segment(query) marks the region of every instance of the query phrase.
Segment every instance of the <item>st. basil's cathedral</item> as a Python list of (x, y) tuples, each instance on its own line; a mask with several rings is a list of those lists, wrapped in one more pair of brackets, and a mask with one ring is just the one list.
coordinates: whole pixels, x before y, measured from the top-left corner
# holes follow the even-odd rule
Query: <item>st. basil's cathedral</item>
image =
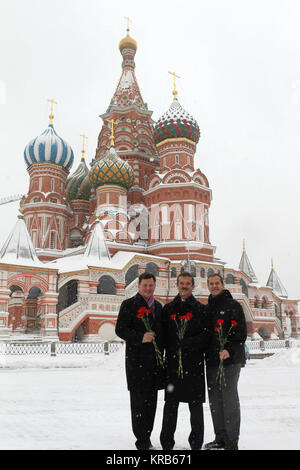
[(164, 305), (177, 294), (176, 281), (178, 274), (184, 270), (191, 273), (195, 281), (194, 296), (203, 303), (208, 302), (207, 277), (212, 272), (223, 274), (226, 287), (243, 306), (247, 322), (249, 339), (300, 338), (300, 319), (297, 299), (291, 301), (272, 264), (266, 286), (259, 283), (248, 257), (244, 245), (238, 269), (227, 267), (225, 262), (215, 256), (216, 247), (211, 244), (209, 230), (209, 211), (212, 195), (206, 175), (194, 167), (194, 158), (201, 131), (196, 121), (179, 103), (174, 73), (173, 100), (168, 110), (154, 123), (152, 115), (142, 97), (135, 75), (135, 59), (137, 44), (127, 27), (127, 35), (118, 45), (123, 59), (121, 77), (106, 112), (101, 115), (103, 125), (98, 138), (96, 153), (88, 168), (86, 161), (85, 138), (84, 134), (81, 160), (75, 171), (71, 173), (74, 157), (72, 148), (54, 129), (53, 99), (51, 103), (50, 121), (47, 130), (27, 144), (24, 151), (25, 162), (30, 179), (28, 193), (21, 198), (18, 219), (0, 252), (0, 340), (9, 341), (27, 338), (33, 341), (84, 341), (93, 342), (116, 339), (114, 328), (121, 302), (137, 292), (138, 275), (145, 271), (155, 274), (157, 279), (155, 295)]

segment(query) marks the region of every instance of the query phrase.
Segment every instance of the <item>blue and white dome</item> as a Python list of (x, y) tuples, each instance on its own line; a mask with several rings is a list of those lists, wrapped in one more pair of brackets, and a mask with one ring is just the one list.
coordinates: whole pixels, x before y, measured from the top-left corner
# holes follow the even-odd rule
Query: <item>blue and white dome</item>
[(49, 124), (48, 128), (39, 136), (30, 141), (25, 148), (24, 152), (24, 156), (27, 167), (29, 167), (33, 164), (40, 163), (51, 163), (62, 167), (69, 171), (73, 163), (74, 157), (73, 151), (70, 145), (60, 137), (58, 135), (55, 131), (52, 124)]

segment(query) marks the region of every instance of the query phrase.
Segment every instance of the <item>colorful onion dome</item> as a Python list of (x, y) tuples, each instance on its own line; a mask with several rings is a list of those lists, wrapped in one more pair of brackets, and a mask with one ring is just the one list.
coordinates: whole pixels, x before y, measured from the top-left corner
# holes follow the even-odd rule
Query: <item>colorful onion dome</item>
[(137, 43), (134, 39), (130, 37), (129, 33), (130, 31), (128, 27), (127, 29), (127, 33), (126, 37), (121, 40), (119, 44), (119, 49), (121, 53), (123, 49), (127, 48), (132, 49), (135, 51), (137, 50)]
[(195, 119), (187, 112), (181, 106), (177, 99), (174, 99), (170, 107), (158, 120), (153, 129), (155, 142), (159, 143), (167, 139), (178, 138), (186, 138), (196, 143), (198, 143), (200, 136), (200, 129)]
[(39, 136), (30, 141), (25, 148), (24, 152), (24, 156), (27, 167), (29, 167), (33, 164), (40, 163), (49, 163), (57, 165), (69, 170), (73, 164), (74, 156), (71, 146), (56, 133), (52, 124), (49, 124), (48, 128)]
[(66, 194), (69, 200), (85, 200), (85, 201), (89, 200), (90, 195), (91, 191), (91, 185), (89, 179), (89, 170), (87, 166), (84, 158), (82, 158), (78, 167), (74, 173), (67, 179), (66, 184)]
[(102, 186), (108, 184), (114, 185), (118, 185), (128, 189), (133, 186), (134, 182), (134, 172), (129, 163), (119, 158), (113, 146), (111, 146), (105, 156), (100, 160), (96, 162), (90, 171), (89, 176), (90, 181), (93, 186), (96, 187)]

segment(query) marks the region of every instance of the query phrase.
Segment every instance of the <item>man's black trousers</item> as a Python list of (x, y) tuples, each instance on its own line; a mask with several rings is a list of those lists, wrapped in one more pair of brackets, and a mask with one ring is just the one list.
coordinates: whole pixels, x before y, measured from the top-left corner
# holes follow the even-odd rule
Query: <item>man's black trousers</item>
[[(175, 443), (174, 436), (176, 430), (177, 420), (179, 401), (167, 398), (165, 402), (163, 416), (163, 422), (160, 437), (161, 444), (163, 449), (172, 449)], [(204, 429), (203, 410), (203, 406), (202, 402), (188, 402), (190, 413), (191, 432), (188, 439), (191, 447), (191, 449), (201, 449), (203, 442)]]
[(223, 442), (228, 443), (233, 442), (237, 443), (239, 439), (240, 427), (240, 406), (238, 392), (238, 382), (241, 368), (241, 364), (230, 364), (224, 368), (224, 370), (226, 385), (222, 384), (221, 390), (216, 380), (218, 367), (207, 367), (206, 371), (208, 392), (209, 396), (209, 401), (211, 413), (216, 439), (219, 442)]
[(130, 391), (131, 416), (132, 422), (132, 426), (133, 432), (137, 440), (135, 444), (137, 449), (141, 450), (148, 449), (151, 445), (150, 437), (153, 427), (157, 404), (157, 389), (152, 391), (141, 392), (139, 391)]

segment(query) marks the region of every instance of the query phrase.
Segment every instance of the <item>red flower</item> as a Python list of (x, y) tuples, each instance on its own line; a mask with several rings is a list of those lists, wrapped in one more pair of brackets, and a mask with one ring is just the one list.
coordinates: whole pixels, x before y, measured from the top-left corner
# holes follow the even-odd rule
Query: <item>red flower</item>
[(223, 319), (218, 319), (217, 322), (218, 325), (223, 325), (224, 321)]
[(151, 313), (151, 310), (143, 306), (138, 310), (139, 315), (140, 314), (144, 314), (142, 316), (146, 315), (145, 314), (147, 315)]
[(191, 319), (193, 316), (194, 315), (190, 312), (186, 312), (188, 313), (179, 317), (180, 320), (187, 320), (187, 321), (191, 320)]
[(176, 314), (173, 314), (169, 317), (173, 320), (175, 320), (176, 316)]
[(180, 321), (181, 320), (183, 320), (187, 319), (187, 315), (181, 315), (183, 316), (179, 316)]
[(231, 320), (232, 327), (233, 326), (237, 326), (237, 322), (235, 320)]
[(138, 314), (137, 317), (138, 318), (143, 318), (144, 316), (144, 312), (143, 314), (142, 312)]
[(215, 327), (214, 331), (218, 332), (217, 331), (221, 328), (219, 327)]

